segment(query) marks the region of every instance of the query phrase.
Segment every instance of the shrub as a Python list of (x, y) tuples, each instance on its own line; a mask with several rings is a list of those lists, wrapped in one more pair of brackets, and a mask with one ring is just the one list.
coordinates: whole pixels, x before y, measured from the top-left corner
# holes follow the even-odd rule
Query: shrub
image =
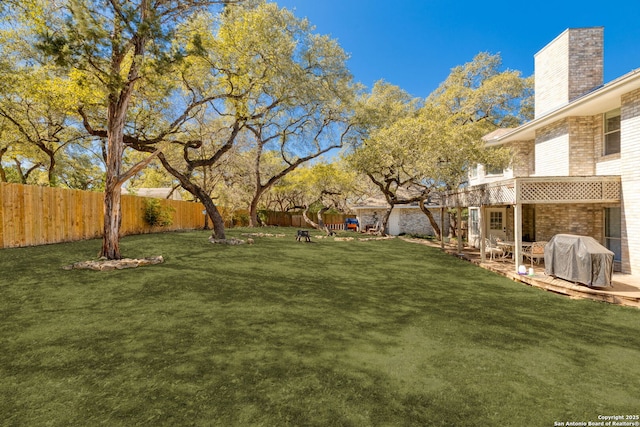
[(159, 200), (150, 198), (144, 201), (145, 206), (144, 209), (143, 218), (146, 223), (151, 226), (158, 226), (162, 227), (171, 225), (173, 222), (173, 213), (175, 210), (169, 206), (162, 206)]
[(232, 225), (235, 227), (245, 227), (249, 225), (249, 214), (245, 211), (235, 211), (232, 216)]

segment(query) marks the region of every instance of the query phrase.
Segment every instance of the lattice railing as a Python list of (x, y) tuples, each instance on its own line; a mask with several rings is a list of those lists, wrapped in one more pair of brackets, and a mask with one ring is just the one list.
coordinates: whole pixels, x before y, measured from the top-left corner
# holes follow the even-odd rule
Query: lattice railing
[(488, 188), (486, 193), (487, 195), (487, 204), (506, 204), (510, 201), (515, 200), (515, 186), (501, 185), (503, 186), (493, 186)]
[(589, 178), (568, 179), (564, 178), (550, 179), (522, 179), (519, 183), (520, 186), (519, 197), (521, 203), (549, 203), (604, 202), (615, 202), (620, 201), (621, 194), (619, 178), (602, 177), (600, 180), (598, 177), (587, 177)]
[(533, 177), (512, 179), (500, 182), (475, 186), (456, 193), (448, 193), (443, 198), (446, 207), (464, 206), (500, 205), (520, 203), (535, 204), (554, 203), (618, 203), (621, 199), (621, 185), (620, 178), (615, 176), (595, 176), (591, 177)]
[(602, 197), (605, 199), (610, 199), (618, 201), (621, 201), (622, 197), (621, 181), (619, 179), (615, 181), (607, 181), (603, 182), (603, 192)]

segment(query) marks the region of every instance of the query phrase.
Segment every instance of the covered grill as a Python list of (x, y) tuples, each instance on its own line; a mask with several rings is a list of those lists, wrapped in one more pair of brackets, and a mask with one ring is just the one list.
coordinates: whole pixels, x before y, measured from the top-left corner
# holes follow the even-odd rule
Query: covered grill
[(611, 286), (611, 280), (613, 272), (613, 265), (614, 253), (603, 246), (592, 237), (566, 234), (557, 234), (546, 244), (544, 257), (545, 263), (545, 274), (595, 287), (606, 287)]

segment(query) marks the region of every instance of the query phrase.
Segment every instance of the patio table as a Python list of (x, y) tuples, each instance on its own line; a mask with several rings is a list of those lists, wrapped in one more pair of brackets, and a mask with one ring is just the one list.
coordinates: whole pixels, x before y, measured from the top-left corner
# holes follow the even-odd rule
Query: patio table
[[(515, 242), (513, 241), (500, 241), (496, 244), (503, 249), (503, 254), (502, 258), (506, 258), (513, 257), (513, 254), (515, 246)], [(533, 242), (521, 242), (521, 248), (526, 248), (531, 246)]]
[(502, 259), (503, 258), (505, 258), (512, 257), (513, 253), (513, 249), (515, 245), (515, 242), (511, 241), (500, 241), (496, 243), (503, 251)]

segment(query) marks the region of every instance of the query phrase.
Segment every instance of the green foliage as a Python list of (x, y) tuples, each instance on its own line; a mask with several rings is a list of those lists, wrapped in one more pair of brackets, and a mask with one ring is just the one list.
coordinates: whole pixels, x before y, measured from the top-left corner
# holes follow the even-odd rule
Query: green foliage
[(251, 222), (257, 225), (258, 219), (256, 210), (263, 195), (281, 180), (303, 164), (341, 147), (347, 139), (354, 87), (346, 62), (348, 57), (335, 40), (315, 33), (307, 20), (297, 18), (290, 10), (280, 8), (274, 3), (263, 2), (253, 9), (233, 8), (222, 17), (220, 26), (215, 36), (214, 52), (218, 55), (218, 64), (228, 75), (224, 81), (232, 83), (235, 87), (246, 91), (227, 104), (231, 112), (247, 121), (242, 125), (249, 131), (250, 145), (246, 151), (251, 158), (248, 177), (252, 196), (250, 207)]
[[(427, 100), (415, 99), (400, 88), (381, 81), (359, 99), (347, 66), (348, 54), (329, 36), (316, 34), (311, 24), (273, 2), (258, 0), (233, 1), (215, 0), (104, 1), (100, 0), (28, 1), (8, 0), (9, 7), (0, 8), (0, 117), (0, 146), (8, 179), (87, 189), (105, 189), (108, 198), (131, 176), (144, 166), (149, 153), (162, 144), (162, 165), (199, 199), (224, 203), (234, 210), (241, 205), (255, 207), (265, 194), (271, 199), (262, 206), (309, 205), (316, 202), (342, 209), (363, 191), (345, 188), (367, 174), (395, 200), (402, 200), (396, 190), (404, 185), (419, 188), (424, 193), (460, 185), (470, 164), (477, 161), (496, 167), (509, 160), (502, 150), (485, 151), (480, 137), (498, 126), (515, 125), (531, 113), (531, 79), (522, 79), (517, 71), (501, 71), (498, 55), (480, 54), (471, 62), (455, 68), (447, 80)], [(286, 184), (284, 177), (305, 163), (346, 145), (357, 148), (351, 162), (360, 174), (350, 176), (326, 166), (315, 168), (312, 177), (303, 177), (302, 187)], [(176, 183), (156, 170), (148, 170), (140, 180)], [(88, 134), (107, 145), (89, 147), (75, 144)], [(111, 243), (119, 221), (108, 212)], [(131, 148), (141, 150), (145, 155), (129, 156)], [(81, 155), (83, 148), (98, 155)], [(106, 171), (104, 179), (95, 176)]]
[(248, 226), (249, 222), (249, 214), (245, 211), (237, 211), (233, 213), (232, 218), (232, 225), (235, 227), (244, 227)]
[(421, 100), (411, 97), (411, 95), (399, 87), (381, 80), (375, 83), (370, 93), (361, 94), (355, 106), (355, 116), (353, 122), (360, 136), (361, 140), (355, 143), (356, 146), (360, 146), (362, 142), (366, 141), (376, 131), (384, 128), (403, 118), (415, 115), (416, 113), (423, 104)]
[(56, 174), (60, 185), (68, 188), (95, 191), (104, 191), (104, 170), (96, 161), (95, 155), (92, 155), (91, 151), (85, 147), (80, 146), (76, 146), (72, 149), (68, 148), (57, 164), (57, 170)]
[(7, 167), (3, 167), (5, 176), (6, 182), (13, 183), (21, 183), (21, 180), (20, 175), (17, 170), (15, 166), (11, 166)]
[(516, 126), (527, 120), (532, 119), (533, 89), (533, 78), (522, 78), (520, 71), (508, 70), (502, 70), (502, 60), (499, 54), (494, 55), (484, 52), (475, 56), (472, 61), (456, 67), (451, 72), (447, 78), (428, 98), (427, 102), (442, 106), (450, 113), (456, 115), (461, 124), (480, 123), (486, 122), (489, 132), (497, 127), (509, 127)]
[(287, 196), (294, 206), (302, 207), (306, 206), (310, 207), (310, 212), (314, 213), (324, 208), (328, 208), (338, 212), (346, 212), (348, 208), (348, 201), (354, 199), (360, 190), (356, 177), (356, 173), (348, 169), (342, 160), (337, 160), (331, 163), (321, 162), (301, 167), (290, 173), (279, 182), (272, 192)]
[(468, 168), (478, 162), (497, 166), (507, 166), (510, 152), (501, 148), (486, 149), (482, 137), (500, 126), (516, 125), (528, 117), (532, 83), (532, 79), (523, 79), (518, 72), (500, 70), (501, 61), (499, 55), (479, 54), (469, 63), (453, 69), (450, 75), (422, 105), (411, 98), (399, 88), (381, 82), (375, 85), (371, 94), (362, 97), (357, 107), (357, 117), (363, 141), (349, 157), (350, 164), (357, 170), (367, 174), (389, 198), (400, 200), (397, 189), (411, 188), (424, 194), (444, 189), (456, 188), (465, 182)]
[(143, 218), (146, 223), (151, 226), (156, 226), (163, 227), (171, 225), (173, 222), (173, 213), (175, 210), (169, 206), (163, 206), (158, 199), (150, 198), (146, 198), (144, 201), (144, 205)]

